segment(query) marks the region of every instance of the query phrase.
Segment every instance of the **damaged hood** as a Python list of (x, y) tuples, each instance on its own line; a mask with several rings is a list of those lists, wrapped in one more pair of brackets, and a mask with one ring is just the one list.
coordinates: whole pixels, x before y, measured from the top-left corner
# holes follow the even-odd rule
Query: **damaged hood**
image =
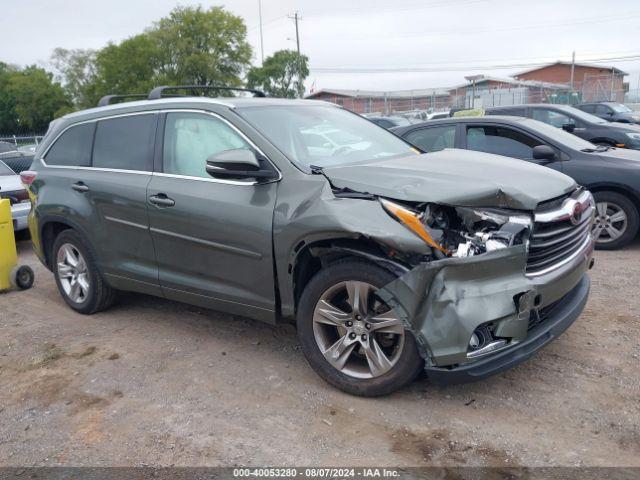
[(538, 203), (566, 194), (576, 188), (575, 180), (552, 169), (512, 158), (479, 152), (454, 149), (419, 155), (411, 155), (390, 159), (376, 160), (348, 165), (323, 168), (323, 172), (335, 187), (372, 194), (403, 201), (420, 202), (430, 202), (458, 206), (506, 208), (524, 210), (534, 210)]

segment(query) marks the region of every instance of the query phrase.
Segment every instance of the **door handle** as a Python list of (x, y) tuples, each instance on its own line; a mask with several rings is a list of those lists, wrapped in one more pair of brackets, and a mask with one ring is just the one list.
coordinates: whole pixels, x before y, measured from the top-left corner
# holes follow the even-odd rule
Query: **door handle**
[(172, 207), (175, 205), (175, 201), (172, 199), (166, 196), (166, 194), (160, 193), (156, 195), (149, 197), (149, 201), (153, 204), (160, 207)]
[(89, 191), (89, 187), (82, 182), (78, 182), (74, 184), (70, 187), (74, 190), (81, 193), (84, 193)]

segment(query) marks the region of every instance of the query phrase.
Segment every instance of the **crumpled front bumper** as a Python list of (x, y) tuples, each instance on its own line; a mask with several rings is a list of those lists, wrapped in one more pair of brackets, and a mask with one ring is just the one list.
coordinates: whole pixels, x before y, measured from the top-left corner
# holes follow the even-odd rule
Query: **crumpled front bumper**
[(430, 380), (437, 384), (444, 385), (476, 381), (506, 370), (523, 362), (529, 358), (538, 350), (562, 334), (581, 314), (587, 301), (590, 287), (590, 280), (588, 275), (584, 275), (578, 285), (563, 298), (558, 306), (542, 325), (531, 331), (525, 340), (512, 347), (483, 359), (453, 368), (439, 367), (426, 367), (425, 369)]
[[(378, 295), (395, 309), (415, 336), (426, 370), (432, 379), (443, 383), (467, 381), (482, 378), (510, 367), (524, 360), (567, 328), (581, 313), (589, 293), (589, 279), (585, 272), (590, 268), (594, 242), (592, 238), (573, 260), (549, 273), (534, 277), (525, 275), (526, 259), (526, 246), (520, 245), (467, 258), (449, 258), (419, 265), (379, 290)], [(491, 324), (496, 337), (508, 340), (508, 344), (499, 350), (479, 357), (468, 357), (470, 339), (474, 331), (483, 324)], [(532, 315), (553, 304), (558, 305), (539, 327), (529, 329)]]

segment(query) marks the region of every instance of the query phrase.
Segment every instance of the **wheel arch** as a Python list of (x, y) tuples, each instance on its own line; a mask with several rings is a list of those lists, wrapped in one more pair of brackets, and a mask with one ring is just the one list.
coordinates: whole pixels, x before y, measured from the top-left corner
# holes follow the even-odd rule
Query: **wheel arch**
[(634, 191), (628, 187), (624, 185), (611, 183), (597, 183), (588, 185), (587, 188), (591, 193), (595, 193), (608, 191), (617, 193), (623, 195), (629, 199), (634, 205), (639, 213), (640, 215), (640, 194)]
[(59, 234), (66, 230), (71, 229), (77, 232), (85, 238), (87, 238), (82, 228), (73, 221), (65, 217), (54, 215), (48, 215), (41, 220), (39, 233), (42, 251), (46, 267), (51, 271), (53, 267), (52, 250), (55, 240)]
[(294, 315), (297, 310), (300, 297), (304, 289), (313, 276), (323, 268), (338, 261), (350, 258), (360, 259), (381, 267), (397, 276), (409, 271), (409, 267), (400, 261), (390, 258), (381, 244), (362, 236), (358, 238), (332, 238), (308, 242), (302, 241), (297, 244), (294, 259), (291, 264), (291, 277), (293, 290), (294, 308)]

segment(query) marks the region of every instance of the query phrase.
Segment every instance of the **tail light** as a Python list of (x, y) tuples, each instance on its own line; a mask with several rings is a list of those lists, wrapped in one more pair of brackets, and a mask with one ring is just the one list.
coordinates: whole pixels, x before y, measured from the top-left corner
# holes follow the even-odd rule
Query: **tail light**
[(27, 170), (20, 173), (21, 182), (26, 186), (27, 186), (31, 185), (36, 178), (37, 172), (29, 170)]

